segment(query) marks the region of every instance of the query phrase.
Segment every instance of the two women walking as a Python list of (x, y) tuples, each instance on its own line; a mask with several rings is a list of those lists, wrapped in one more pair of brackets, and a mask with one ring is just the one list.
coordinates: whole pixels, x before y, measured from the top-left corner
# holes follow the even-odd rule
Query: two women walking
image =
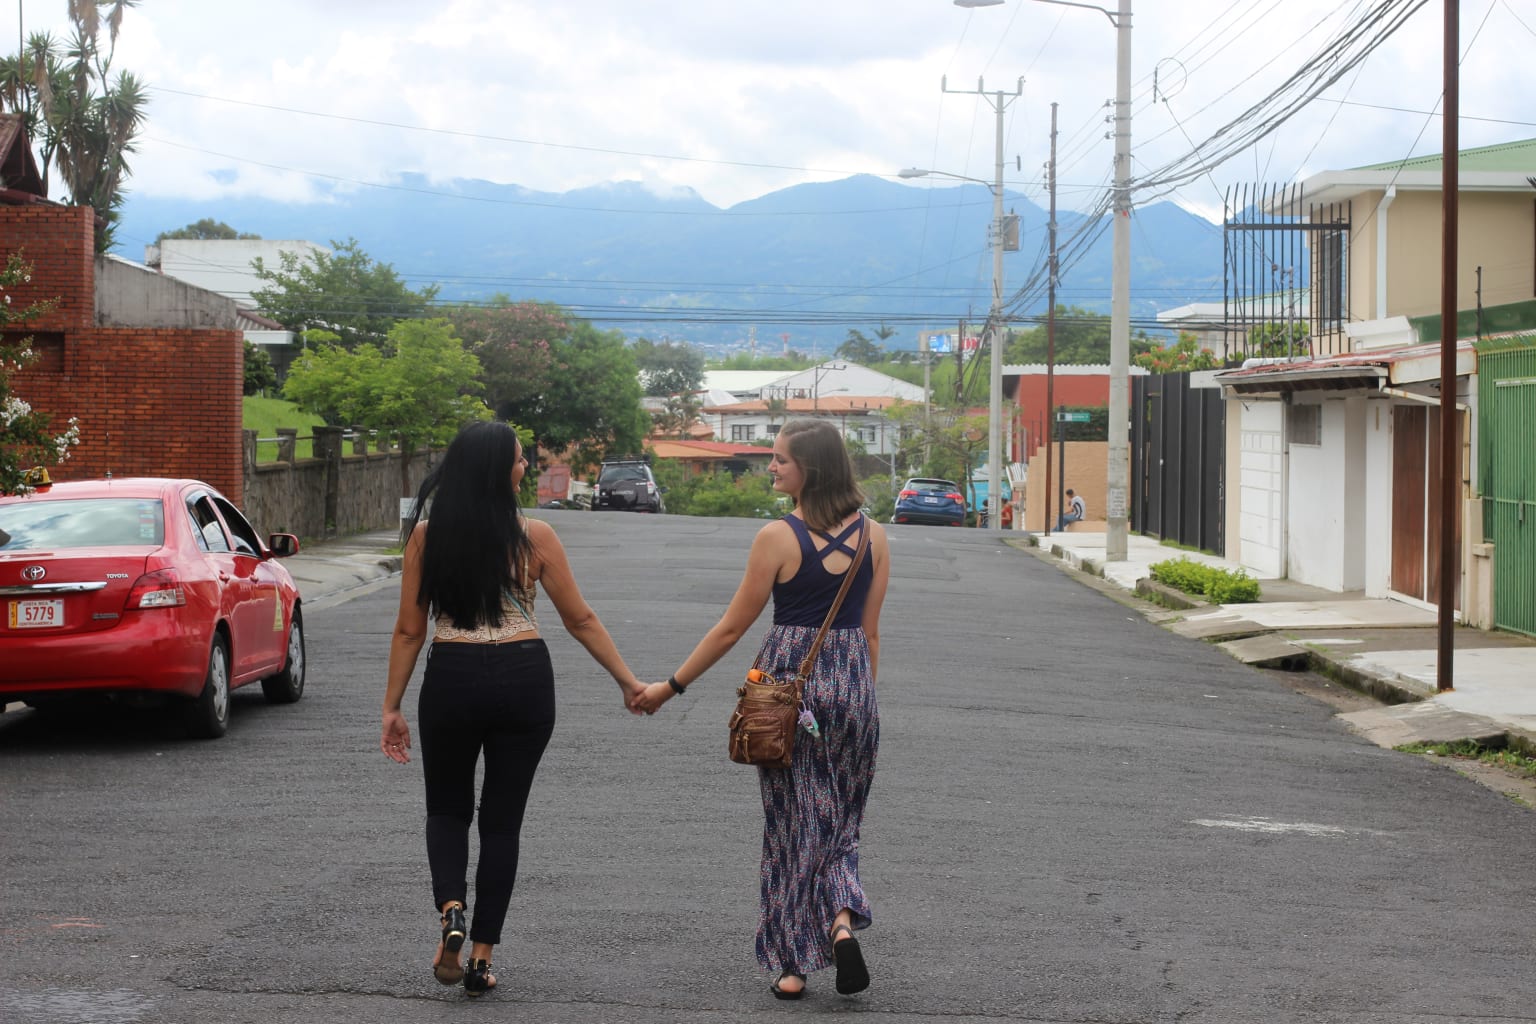
[[(567, 629), (622, 688), (625, 706), (634, 713), (655, 713), (733, 649), (772, 597), (775, 621), (760, 646), (758, 664), (771, 675), (790, 675), (806, 655), (864, 536), (869, 546), (805, 684), (803, 698), (816, 732), (800, 732), (790, 768), (759, 768), (764, 817), (757, 960), (778, 975), (770, 990), (780, 999), (800, 999), (811, 972), (835, 965), (837, 991), (848, 995), (868, 987), (869, 975), (855, 933), (869, 926), (872, 914), (858, 877), (858, 838), (878, 750), (879, 722), (874, 690), (879, 647), (879, 616), (889, 578), (889, 552), (883, 529), (860, 512), (862, 498), (841, 436), (830, 424), (802, 419), (785, 425), (776, 440), (769, 470), (775, 490), (793, 499), (795, 511), (761, 528), (751, 545), (742, 582), (721, 618), (668, 679), (645, 687), (631, 673), (604, 627), (580, 595), (561, 544), (548, 524), (522, 518), (514, 498), (527, 463), (510, 426), (480, 422), (463, 430), (417, 495), (417, 517), (431, 500), (430, 516), (408, 524), (400, 607), (391, 648), (380, 748), (395, 761), (407, 762), (411, 735), (399, 708), (428, 630), (433, 637), (419, 697), (418, 720), (427, 796), (427, 847), (441, 937), (432, 967), (438, 979), (477, 995), (497, 984), (490, 965), (512, 891), (522, 817), (532, 779), (554, 725), (553, 672), (534, 612), (534, 583), (541, 584)], [(480, 804), (480, 849), (473, 919), (466, 923), (468, 832), (474, 813), (474, 772), (483, 754), (486, 769)], [(465, 939), (472, 945), (467, 966), (460, 963)]]

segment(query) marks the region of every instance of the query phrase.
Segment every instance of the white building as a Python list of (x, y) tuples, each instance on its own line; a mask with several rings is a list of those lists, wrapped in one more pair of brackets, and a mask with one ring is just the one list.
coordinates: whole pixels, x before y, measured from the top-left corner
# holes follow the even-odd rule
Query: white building
[[(834, 423), (845, 437), (860, 443), (869, 454), (891, 456), (901, 447), (896, 427), (885, 418), (884, 411), (898, 401), (923, 402), (923, 388), (857, 364), (833, 360), (805, 370), (788, 372), (714, 371), (705, 374), (704, 386), (708, 395), (701, 416), (719, 441), (741, 443), (771, 440), (787, 420), (806, 417), (824, 419)], [(721, 392), (730, 393), (737, 401), (719, 402)]]
[(264, 286), (253, 269), (253, 261), (259, 257), (269, 269), (280, 269), (282, 252), (290, 252), (305, 260), (317, 253), (331, 254), (329, 248), (301, 240), (231, 239), (167, 239), (145, 246), (145, 264), (161, 273), (228, 297), (245, 307), (254, 308), (251, 292)]

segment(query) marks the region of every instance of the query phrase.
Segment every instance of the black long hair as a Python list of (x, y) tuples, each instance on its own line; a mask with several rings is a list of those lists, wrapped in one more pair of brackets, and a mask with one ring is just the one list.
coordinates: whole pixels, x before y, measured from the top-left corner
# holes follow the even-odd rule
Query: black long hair
[(429, 473), (418, 491), (411, 516), (404, 528), (403, 543), (407, 541), (430, 501), (418, 599), (462, 629), (501, 625), (504, 592), (518, 582), (528, 584), (523, 574), (532, 549), (519, 509), (511, 475), (522, 452), (515, 430), (505, 422), (481, 421), (466, 425), (448, 446), (442, 462)]

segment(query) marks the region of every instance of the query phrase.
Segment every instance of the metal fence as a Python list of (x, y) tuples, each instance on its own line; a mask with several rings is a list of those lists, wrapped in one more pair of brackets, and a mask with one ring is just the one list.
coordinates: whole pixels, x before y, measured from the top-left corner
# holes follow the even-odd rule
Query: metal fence
[(1220, 555), (1224, 554), (1224, 492), (1226, 412), (1219, 387), (1193, 387), (1191, 373), (1133, 377), (1131, 430), (1132, 518), (1141, 532)]
[(1223, 359), (1331, 354), (1349, 350), (1342, 326), (1349, 320), (1349, 291), (1351, 208), (1349, 203), (1316, 203), (1308, 199), (1300, 185), (1240, 185), (1224, 193), (1224, 244)]

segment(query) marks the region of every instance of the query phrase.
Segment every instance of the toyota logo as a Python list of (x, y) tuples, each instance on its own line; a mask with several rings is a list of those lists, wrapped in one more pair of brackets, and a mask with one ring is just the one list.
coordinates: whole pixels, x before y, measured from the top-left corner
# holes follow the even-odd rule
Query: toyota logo
[(46, 569), (41, 565), (30, 565), (23, 568), (21, 572), (22, 577), (28, 581), (35, 582), (43, 579), (46, 575)]

